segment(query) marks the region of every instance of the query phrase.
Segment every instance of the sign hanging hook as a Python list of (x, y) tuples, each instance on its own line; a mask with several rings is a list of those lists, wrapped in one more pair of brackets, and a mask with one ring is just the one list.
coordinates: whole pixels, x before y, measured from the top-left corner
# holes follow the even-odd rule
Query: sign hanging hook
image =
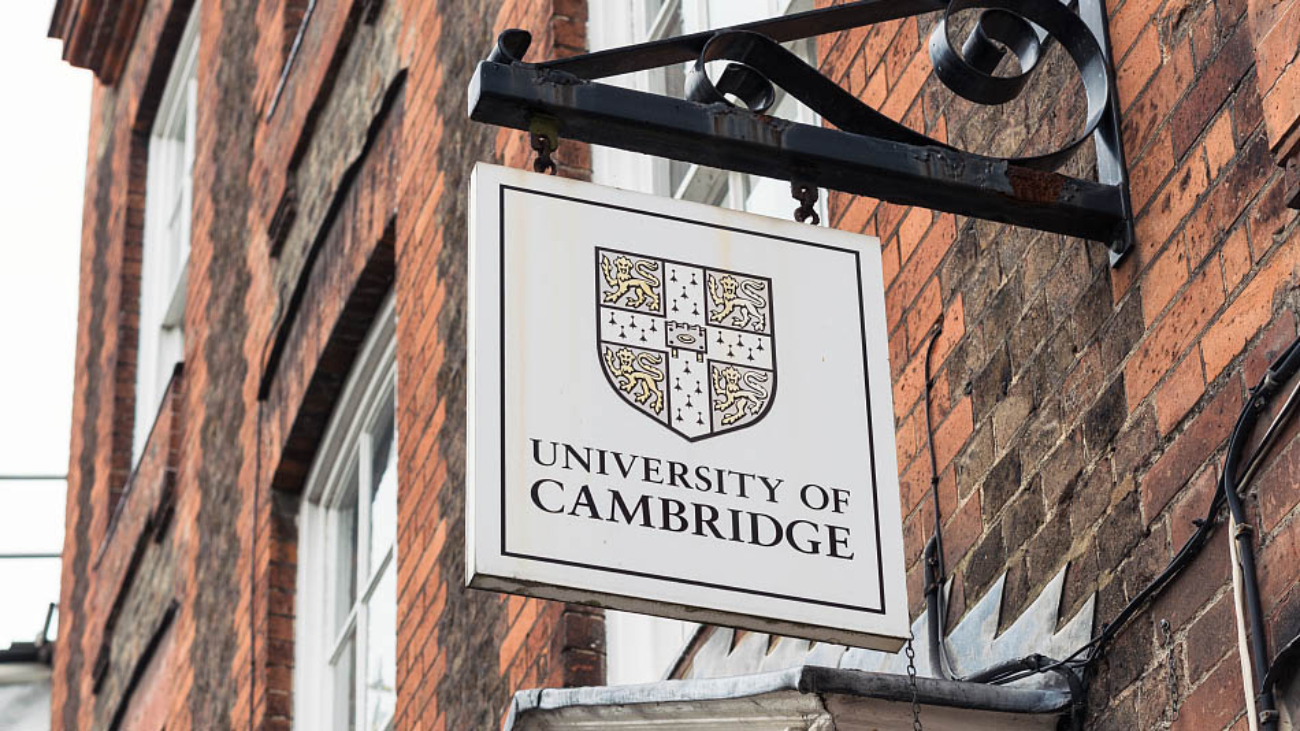
[(529, 125), (530, 146), (538, 154), (533, 163), (534, 172), (556, 174), (558, 167), (551, 155), (558, 149), (559, 136), (558, 132), (559, 124), (558, 119), (544, 115), (532, 115)]
[(810, 220), (812, 225), (820, 225), (820, 217), (814, 207), (819, 197), (818, 187), (802, 183), (791, 181), (791, 191), (793, 198), (801, 204), (794, 210), (794, 217), (796, 221), (802, 223)]

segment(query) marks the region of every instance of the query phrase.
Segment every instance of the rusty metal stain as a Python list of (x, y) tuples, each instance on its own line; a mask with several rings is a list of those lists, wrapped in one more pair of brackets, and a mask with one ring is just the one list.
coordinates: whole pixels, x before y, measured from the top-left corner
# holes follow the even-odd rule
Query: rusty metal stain
[(1064, 176), (1057, 173), (1041, 171), (1018, 166), (1007, 166), (1006, 176), (1011, 186), (1014, 198), (1031, 202), (1058, 202), (1068, 179)]

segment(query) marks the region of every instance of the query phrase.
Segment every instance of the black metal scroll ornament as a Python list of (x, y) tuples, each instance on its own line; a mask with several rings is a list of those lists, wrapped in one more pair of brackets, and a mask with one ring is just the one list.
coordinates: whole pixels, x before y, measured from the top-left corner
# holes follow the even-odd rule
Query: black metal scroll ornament
[[(1113, 264), (1131, 247), (1133, 231), (1112, 71), (1107, 55), (1104, 0), (1079, 0), (1079, 14), (1055, 0), (864, 0), (745, 25), (532, 65), (522, 61), (531, 38), (525, 31), (507, 30), (471, 82), (471, 118), (521, 129), (535, 128), (538, 117), (555, 122), (564, 137), (791, 181), (798, 185), (833, 189), (1103, 241), (1111, 250)], [(927, 49), (937, 76), (952, 92), (981, 105), (1006, 104), (1021, 93), (1051, 41), (1060, 44), (1080, 73), (1087, 101), (1087, 116), (1080, 134), (1059, 149), (1027, 157), (999, 158), (962, 151), (906, 126), (870, 107), (779, 44), (796, 39), (942, 9)], [(592, 83), (593, 79), (691, 61), (684, 100)], [(836, 129), (794, 123), (767, 116), (779, 89), (806, 105)], [(1097, 144), (1099, 181), (1083, 180), (1054, 172), (1089, 138)], [(952, 46), (948, 33), (953, 13), (982, 10), (960, 52)], [(1020, 72), (1001, 76), (994, 73), (1008, 51), (1016, 57)], [(716, 81), (708, 73), (714, 62), (726, 62)]]

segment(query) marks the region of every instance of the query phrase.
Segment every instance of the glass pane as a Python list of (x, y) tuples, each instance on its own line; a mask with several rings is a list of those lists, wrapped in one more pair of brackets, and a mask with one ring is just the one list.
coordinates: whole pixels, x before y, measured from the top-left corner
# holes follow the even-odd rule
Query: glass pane
[(683, 181), (692, 167), (690, 163), (677, 160), (669, 160), (669, 195), (676, 196), (679, 192)]
[(354, 470), (345, 485), (343, 496), (335, 513), (337, 539), (334, 548), (337, 586), (335, 612), (334, 634), (341, 631), (356, 600), (357, 594), (357, 555), (358, 515), (356, 503), (356, 474)]
[(651, 27), (658, 15), (664, 4), (664, 0), (645, 0), (644, 5), (644, 15), (643, 20), (646, 28)]
[(372, 448), (373, 490), (371, 495), (369, 561), (367, 576), (371, 575), (378, 567), (395, 538), (397, 511), (397, 471), (396, 442), (394, 435), (393, 413), (390, 406), (379, 421), (371, 441)]
[(729, 192), (729, 186), (724, 182), (714, 189), (711, 196), (703, 201), (711, 205), (718, 206), (726, 206)]
[(346, 640), (345, 646), (333, 668), (333, 697), (330, 704), (333, 709), (333, 728), (354, 731), (356, 727), (356, 659), (355, 634)]
[(713, 29), (733, 26), (769, 18), (772, 11), (769, 2), (737, 2), (737, 0), (708, 0), (707, 4), (708, 20), (708, 28)]
[(396, 618), (395, 568), (391, 565), (386, 568), (368, 604), (367, 651), (367, 666), (365, 700), (365, 731), (384, 731), (395, 712)]
[(771, 216), (777, 218), (791, 218), (794, 210), (799, 204), (791, 198), (789, 183), (772, 179), (754, 176), (748, 178), (750, 191), (746, 199), (745, 210), (754, 213)]

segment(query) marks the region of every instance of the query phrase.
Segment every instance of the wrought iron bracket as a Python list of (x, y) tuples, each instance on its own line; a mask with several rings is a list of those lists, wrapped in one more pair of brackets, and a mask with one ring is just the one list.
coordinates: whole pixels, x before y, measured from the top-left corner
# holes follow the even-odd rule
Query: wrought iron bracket
[[(1132, 247), (1134, 232), (1103, 0), (1078, 0), (1079, 10), (1046, 0), (861, 0), (849, 4), (537, 64), (522, 62), (532, 38), (523, 30), (505, 30), (487, 60), (480, 63), (469, 87), (469, 113), (472, 120), (525, 130), (535, 129), (538, 118), (557, 121), (560, 137), (720, 168), (1099, 241), (1108, 247), (1113, 265)], [(857, 99), (779, 43), (934, 11), (944, 12), (930, 38), (929, 52), (939, 79), (957, 94), (981, 104), (1002, 104), (1019, 94), (1050, 40), (1061, 44), (1080, 74), (1089, 107), (1082, 134), (1058, 150), (1030, 157), (1000, 158), (959, 150), (898, 123)], [(598, 83), (597, 79), (692, 61), (685, 100)], [(796, 123), (767, 115), (777, 87), (804, 103), (835, 128)], [(1077, 178), (1055, 171), (1088, 139), (1097, 152), (1097, 181)], [(953, 12), (983, 9), (960, 53), (952, 47), (947, 34)], [(1021, 72), (1011, 76), (993, 74), (1007, 51), (1017, 56)], [(727, 62), (716, 80), (709, 75), (709, 62)]]

